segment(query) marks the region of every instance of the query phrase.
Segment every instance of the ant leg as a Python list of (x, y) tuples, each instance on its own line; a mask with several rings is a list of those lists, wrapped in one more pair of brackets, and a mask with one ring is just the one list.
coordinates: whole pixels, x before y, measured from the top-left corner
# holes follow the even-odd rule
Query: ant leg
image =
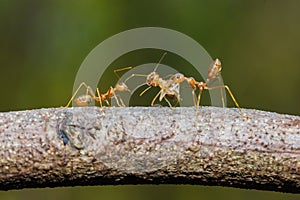
[(143, 74), (131, 74), (129, 77), (124, 80), (124, 84), (125, 83), (130, 79), (133, 77), (138, 76), (142, 77), (146, 77), (149, 75)]
[[(126, 79), (122, 82), (126, 84), (127, 81), (132, 78), (136, 76), (141, 77), (146, 77), (149, 75), (143, 74), (131, 74), (130, 76), (126, 78)], [(134, 91), (141, 86), (146, 84), (147, 83), (142, 83), (144, 84), (141, 84), (136, 87), (132, 90), (131, 89), (132, 93)]]
[(122, 107), (126, 107), (122, 99), (121, 98), (120, 96), (119, 99), (121, 103), (121, 105)]
[(153, 106), (155, 101), (161, 93), (163, 91), (159, 91), (155, 97), (153, 99), (151, 103), (151, 106)]
[[(121, 103), (120, 105), (118, 98), (115, 94), (113, 96), (116, 100), (117, 105), (120, 107), (121, 107)], [(122, 100), (122, 102), (123, 102), (123, 101)]]
[[(222, 103), (223, 109), (225, 106), (225, 101), (223, 93), (222, 88), (220, 88), (220, 92)], [(221, 80), (219, 76), (218, 77), (219, 82), (221, 85)]]
[(198, 112), (200, 104), (201, 96), (203, 91), (203, 87), (198, 88), (200, 89), (198, 96), (197, 104), (196, 108), (196, 112), (198, 116)]
[(141, 92), (139, 96), (141, 96), (153, 86), (149, 86), (149, 87), (145, 89), (145, 90)]
[(174, 109), (179, 103), (181, 101), (180, 94), (176, 93), (178, 94), (173, 95), (176, 97), (176, 102), (174, 106), (173, 105)]
[[(116, 100), (119, 99), (120, 103), (120, 105), (118, 106), (122, 107), (126, 107), (121, 97), (119, 96), (121, 95), (115, 95)], [(117, 102), (118, 104), (118, 101)]]
[(195, 108), (197, 104), (196, 103), (195, 90), (195, 89), (192, 90), (193, 101)]
[(246, 114), (242, 112), (242, 109), (241, 109), (233, 95), (233, 94), (230, 89), (227, 85), (224, 85), (224, 86), (227, 90), (231, 97), (234, 103), (239, 110), (242, 116), (247, 119), (249, 118)]
[(233, 94), (230, 89), (227, 85), (223, 85), (221, 86), (212, 87), (210, 88), (206, 87), (205, 89), (209, 90), (221, 88), (225, 88), (228, 92), (235, 105), (239, 110), (242, 116), (247, 119), (249, 118), (246, 114), (242, 112), (242, 110), (236, 100)]
[[(91, 89), (90, 88), (85, 82), (82, 82), (78, 87), (69, 101), (66, 106), (61, 106), (64, 108), (70, 107), (69, 106), (75, 97), (82, 86), (85, 86), (87, 90), (86, 93), (87, 95), (89, 91), (90, 92)], [(91, 93), (93, 97), (94, 96), (95, 96), (93, 92)]]
[(170, 108), (174, 108), (166, 97), (164, 96), (165, 101), (167, 102)]
[(95, 89), (97, 90), (97, 92), (99, 100), (100, 106), (102, 109), (103, 112), (104, 110), (102, 103), (101, 95), (100, 90), (99, 88)]
[[(194, 126), (197, 127), (197, 123), (199, 114), (199, 110), (201, 97), (203, 91), (203, 87), (199, 87), (199, 92), (196, 105), (195, 104), (196, 110), (196, 115), (194, 123)], [(195, 95), (193, 92), (193, 96)], [(195, 90), (193, 90), (194, 93)]]
[[(162, 101), (162, 99), (166, 99), (165, 100), (168, 104), (170, 108), (174, 108), (170, 102), (166, 97), (167, 92), (166, 94), (166, 92), (161, 90), (160, 97), (159, 96), (159, 101)], [(177, 93), (175, 93), (174, 96), (176, 97), (177, 101), (178, 103), (180, 99), (180, 97), (178, 93)]]
[(134, 91), (138, 88), (144, 85), (147, 85), (147, 83), (142, 83), (144, 84), (141, 84), (135, 87), (134, 89), (129, 92), (131, 93), (132, 95)]
[(105, 102), (109, 107), (110, 105), (110, 104), (108, 100), (106, 99), (105, 98)]
[[(118, 80), (120, 80), (120, 75), (119, 77), (118, 72), (131, 69), (134, 67), (131, 66), (129, 67), (127, 67), (119, 69), (114, 70), (114, 73)], [(123, 82), (124, 85), (125, 83), (127, 80), (127, 79)]]
[(175, 108), (179, 103), (179, 101), (176, 101), (176, 103), (173, 107)]

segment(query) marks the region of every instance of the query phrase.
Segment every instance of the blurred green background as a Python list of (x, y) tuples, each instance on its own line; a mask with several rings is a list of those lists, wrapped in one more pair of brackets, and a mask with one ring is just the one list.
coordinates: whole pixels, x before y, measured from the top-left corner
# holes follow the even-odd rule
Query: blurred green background
[[(151, 26), (173, 29), (188, 35), (200, 43), (210, 54), (213, 58), (220, 57), (223, 65), (222, 78), (230, 86), (242, 107), (259, 109), (296, 115), (300, 115), (300, 77), (300, 66), (299, 62), (300, 50), (300, 1), (294, 0), (209, 0), (205, 1), (201, 0), (128, 1), (114, 0), (106, 1), (88, 0), (84, 1), (32, 0), (0, 0), (0, 7), (0, 56), (1, 68), (0, 72), (1, 111), (8, 111), (60, 106), (65, 104), (71, 96), (74, 80), (78, 69), (83, 60), (94, 47), (109, 37), (122, 31), (133, 28)], [(191, 186), (109, 186), (42, 189), (27, 189), (19, 191), (0, 192), (0, 200), (11, 199), (80, 199), (84, 198), (95, 199), (152, 199), (162, 197), (177, 199), (201, 199), (205, 198), (218, 199), (226, 197), (232, 199), (251, 199), (255, 198), (272, 199), (299, 199), (299, 195), (284, 194), (280, 193), (217, 187)], [(112, 65), (119, 68), (151, 62), (157, 62), (162, 52), (151, 51), (145, 52), (132, 52), (117, 59)], [(112, 70), (100, 80), (102, 90), (115, 83), (115, 79), (111, 78)], [(171, 54), (163, 63), (171, 65), (188, 64)], [(228, 100), (229, 106), (233, 106), (232, 102)]]

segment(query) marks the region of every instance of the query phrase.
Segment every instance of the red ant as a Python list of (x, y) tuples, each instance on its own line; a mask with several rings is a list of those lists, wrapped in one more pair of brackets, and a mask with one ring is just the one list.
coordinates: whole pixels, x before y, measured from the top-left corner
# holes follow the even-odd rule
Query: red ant
[[(235, 105), (239, 110), (241, 114), (244, 118), (248, 118), (248, 116), (242, 112), (242, 111), (229, 87), (226, 85), (221, 85), (213, 87), (208, 87), (207, 84), (213, 79), (217, 77), (219, 78), (219, 74), (220, 74), (222, 68), (221, 66), (221, 62), (217, 57), (217, 59), (213, 61), (208, 70), (208, 76), (206, 80), (206, 82), (197, 82), (193, 77), (185, 78), (187, 77), (184, 78), (191, 87), (192, 87), (193, 91), (192, 91), (194, 103), (196, 107), (197, 111), (200, 104), (200, 101), (203, 90), (209, 90), (220, 89), (224, 88), (227, 90)], [(200, 90), (198, 96), (197, 102), (196, 104), (195, 95), (195, 91), (198, 86), (199, 90)], [(223, 107), (224, 105), (224, 100), (222, 92), (221, 92)]]
[[(159, 76), (155, 71), (151, 73), (147, 76), (147, 84), (150, 86), (140, 94), (140, 96), (149, 89), (153, 86), (158, 86), (161, 88), (160, 92), (156, 95), (151, 104), (153, 106), (155, 99), (160, 95), (159, 101), (161, 101), (163, 97), (168, 103), (170, 107), (172, 107), (169, 101), (165, 97), (165, 95), (175, 96), (179, 102), (180, 101), (179, 84), (185, 81), (192, 87), (192, 91), (194, 104), (198, 114), (198, 108), (200, 104), (201, 97), (203, 90), (209, 90), (220, 89), (224, 88), (227, 90), (235, 105), (239, 110), (241, 114), (245, 119), (249, 117), (243, 113), (234, 96), (230, 89), (227, 85), (221, 85), (213, 87), (209, 87), (207, 86), (210, 81), (215, 78), (218, 78), (222, 68), (221, 62), (217, 57), (209, 67), (208, 72), (208, 76), (205, 82), (200, 82), (196, 81), (193, 77), (185, 77), (182, 73), (178, 73), (174, 75), (168, 80), (162, 80)], [(198, 95), (197, 103), (195, 97), (195, 91), (198, 87), (200, 91)], [(223, 94), (221, 89), (221, 95), (223, 106), (225, 105)], [(158, 67), (156, 66), (155, 70)]]
[[(121, 98), (120, 99), (121, 105), (116, 95), (116, 91), (130, 91), (124, 81), (120, 84), (116, 84), (115, 87), (110, 86), (106, 93), (102, 94), (101, 93), (99, 88), (96, 88), (97, 93), (97, 97), (90, 86), (89, 86), (84, 82), (82, 82), (76, 90), (75, 92), (65, 107), (65, 108), (69, 107), (69, 106), (73, 100), (74, 99), (75, 103), (80, 106), (87, 106), (94, 100), (100, 103), (100, 106), (103, 107), (102, 102), (105, 101), (107, 105), (110, 105), (108, 101), (109, 98), (110, 100), (113, 96), (115, 98), (118, 105), (119, 106), (125, 106)], [(80, 96), (75, 99), (74, 98), (83, 85), (86, 89), (86, 94)], [(120, 78), (117, 73), (117, 72), (130, 69), (133, 67), (127, 67), (120, 69), (114, 70), (114, 74), (116, 75), (118, 79)]]
[[(151, 106), (153, 106), (155, 101), (158, 97), (159, 95), (159, 101), (162, 101), (163, 98), (167, 102), (170, 107), (173, 107), (169, 101), (166, 97), (166, 96), (175, 97), (179, 102), (180, 100), (179, 85), (180, 81), (177, 80), (180, 79), (185, 76), (179, 73), (174, 75), (169, 79), (167, 80), (162, 79), (158, 73), (156, 71), (159, 65), (167, 53), (166, 51), (162, 56), (152, 72), (148, 75), (144, 74), (133, 74), (126, 79), (125, 82), (131, 78), (135, 76), (139, 76), (146, 77), (146, 81), (144, 82), (149, 86), (145, 90), (141, 92), (139, 96), (141, 96), (152, 87), (160, 87), (160, 89), (161, 89), (153, 99), (151, 103)], [(140, 84), (138, 87), (141, 86)]]

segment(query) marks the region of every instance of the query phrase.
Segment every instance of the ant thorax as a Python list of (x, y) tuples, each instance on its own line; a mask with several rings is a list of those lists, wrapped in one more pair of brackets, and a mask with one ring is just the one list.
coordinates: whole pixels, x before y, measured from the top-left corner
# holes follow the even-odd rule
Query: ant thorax
[(110, 87), (106, 93), (104, 94), (100, 94), (102, 100), (109, 99), (115, 94), (115, 90), (111, 85)]
[(169, 90), (170, 86), (172, 83), (172, 81), (170, 80), (166, 80), (160, 79), (159, 84), (160, 82), (160, 86), (162, 90)]

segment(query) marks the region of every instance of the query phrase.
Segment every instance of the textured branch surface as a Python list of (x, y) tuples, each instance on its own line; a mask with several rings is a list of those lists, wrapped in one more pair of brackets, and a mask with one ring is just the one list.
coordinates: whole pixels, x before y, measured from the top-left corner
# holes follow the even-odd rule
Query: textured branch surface
[(216, 185), (300, 193), (300, 117), (273, 113), (255, 110), (242, 110), (251, 118), (247, 119), (242, 118), (236, 109), (206, 107), (202, 107), (197, 118), (194, 108), (176, 108), (176, 109), (153, 107), (106, 108), (103, 113), (100, 108), (89, 107), (87, 108), (71, 108), (67, 109), (57, 108), (15, 112), (0, 113), (0, 189), (4, 190), (33, 187), (55, 187), (60, 186), (122, 184), (187, 184)]

